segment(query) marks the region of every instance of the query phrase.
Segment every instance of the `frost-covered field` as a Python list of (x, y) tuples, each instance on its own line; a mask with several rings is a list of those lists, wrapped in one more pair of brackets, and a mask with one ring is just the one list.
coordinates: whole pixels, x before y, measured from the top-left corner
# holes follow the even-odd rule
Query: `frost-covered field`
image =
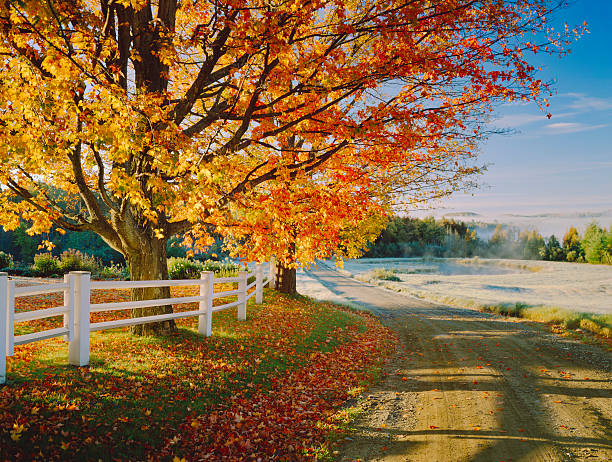
[[(540, 261), (483, 259), (416, 259), (370, 259), (350, 260), (345, 262), (344, 269), (359, 279), (377, 282), (398, 291), (433, 301), (466, 305), (475, 305), (509, 303), (522, 303), (532, 306), (547, 306), (567, 308), (577, 312), (612, 313), (612, 266)], [(397, 278), (401, 281), (377, 279), (376, 276), (392, 279)]]

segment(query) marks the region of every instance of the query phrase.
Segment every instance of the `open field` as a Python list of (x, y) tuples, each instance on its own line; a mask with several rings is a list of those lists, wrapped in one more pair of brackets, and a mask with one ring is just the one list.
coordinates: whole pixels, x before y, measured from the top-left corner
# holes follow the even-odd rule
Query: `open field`
[(345, 263), (345, 270), (362, 280), (376, 280), (376, 270), (390, 270), (399, 281), (385, 281), (385, 285), (397, 291), (433, 301), (464, 305), (469, 301), (475, 306), (490, 304), (522, 304), (530, 306), (558, 307), (578, 312), (612, 314), (612, 266), (524, 260), (471, 259), (372, 259), (350, 260)]

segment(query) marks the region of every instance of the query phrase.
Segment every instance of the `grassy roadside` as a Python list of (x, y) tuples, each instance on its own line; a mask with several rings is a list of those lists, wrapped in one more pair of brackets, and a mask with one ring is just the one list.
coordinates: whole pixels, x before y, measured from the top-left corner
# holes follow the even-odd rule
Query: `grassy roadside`
[[(67, 366), (67, 345), (59, 339), (17, 347), (15, 356), (8, 361), (8, 385), (0, 389), (0, 460), (175, 460), (201, 458), (308, 460), (328, 454), (329, 436), (343, 430), (343, 404), (374, 380), (385, 359), (394, 348), (395, 337), (372, 316), (327, 303), (318, 303), (303, 297), (291, 298), (269, 291), (262, 305), (249, 304), (247, 322), (238, 321), (233, 310), (215, 313), (212, 338), (202, 338), (196, 334), (197, 319), (180, 320), (178, 334), (160, 338), (134, 338), (125, 329), (93, 333), (91, 343), (91, 365), (83, 369)], [(55, 300), (39, 300), (35, 302), (37, 308), (51, 307)], [(104, 293), (103, 298), (122, 298), (122, 293)], [(32, 322), (21, 329), (32, 330), (42, 327)]]
[(422, 298), (446, 304), (477, 309), (481, 311), (507, 316), (527, 319), (534, 321), (558, 325), (570, 330), (579, 329), (595, 334), (607, 339), (612, 339), (612, 315), (576, 312), (568, 309), (558, 307), (542, 305), (529, 305), (522, 303), (507, 303), (489, 304), (481, 303), (471, 299), (455, 297), (435, 297), (430, 295), (412, 294)]
[(554, 325), (570, 331), (577, 329), (600, 337), (608, 341), (612, 339), (612, 315), (579, 312), (559, 307), (543, 305), (529, 305), (522, 303), (501, 303), (493, 304), (480, 302), (469, 298), (453, 296), (438, 296), (434, 294), (415, 291), (407, 291), (393, 283), (395, 280), (383, 277), (373, 277), (367, 279), (361, 278), (360, 280), (381, 286), (391, 290), (437, 303), (476, 309), (482, 311), (507, 316), (521, 318)]

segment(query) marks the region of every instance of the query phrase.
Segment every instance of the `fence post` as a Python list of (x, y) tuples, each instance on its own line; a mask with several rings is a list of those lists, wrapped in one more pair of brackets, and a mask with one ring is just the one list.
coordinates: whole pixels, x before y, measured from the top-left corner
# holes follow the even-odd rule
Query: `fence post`
[(8, 285), (8, 273), (4, 272), (0, 272), (0, 385), (6, 383), (6, 368), (8, 344)]
[(269, 266), (269, 282), (270, 280), (268, 287), (272, 289), (276, 288), (275, 287), (276, 271), (276, 259), (273, 255), (270, 259)]
[(239, 271), (238, 274), (239, 281), (238, 282), (238, 317), (239, 320), (246, 320), (246, 306), (247, 298), (246, 300), (247, 275), (247, 271)]
[(73, 323), (74, 315), (74, 302), (73, 298), (74, 290), (73, 284), (74, 279), (68, 274), (64, 274), (64, 283), (68, 284), (69, 287), (63, 291), (64, 306), (68, 308), (68, 312), (63, 314), (63, 324), (64, 328), (67, 328), (69, 332), (64, 337), (65, 340), (69, 342), (73, 340), (74, 332), (73, 333), (74, 321)]
[(210, 337), (212, 332), (212, 314), (214, 286), (214, 272), (211, 271), (201, 272), (200, 296), (206, 297), (206, 299), (199, 302), (199, 311), (206, 311), (206, 315), (200, 315), (198, 319), (198, 333), (205, 336)]
[(69, 344), (69, 364), (77, 366), (85, 366), (89, 364), (90, 322), (90, 273), (83, 271), (70, 272), (70, 277), (73, 278), (73, 300), (74, 306), (73, 310), (72, 327), (73, 337)]
[(263, 301), (263, 282), (264, 278), (263, 273), (263, 263), (257, 263), (256, 266), (256, 303), (260, 305)]
[(7, 345), (7, 356), (14, 356), (14, 334), (15, 322), (14, 318), (15, 310), (15, 281), (9, 278), (7, 289), (7, 329), (6, 333), (7, 337), (6, 341)]

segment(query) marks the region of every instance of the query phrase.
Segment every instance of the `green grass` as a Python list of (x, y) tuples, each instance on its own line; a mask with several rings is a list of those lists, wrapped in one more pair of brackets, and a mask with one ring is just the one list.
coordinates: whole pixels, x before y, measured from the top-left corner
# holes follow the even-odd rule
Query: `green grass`
[[(247, 403), (251, 396), (269, 391), (275, 380), (309, 366), (313, 357), (334, 356), (338, 348), (348, 348), (373, 329), (372, 319), (327, 303), (317, 303), (304, 297), (290, 298), (266, 291), (265, 303), (259, 306), (249, 301), (247, 322), (237, 320), (235, 309), (215, 313), (213, 321), (213, 337), (204, 338), (197, 334), (197, 318), (181, 320), (177, 334), (160, 337), (134, 337), (126, 330), (111, 330), (93, 333), (91, 337), (91, 359), (89, 367), (78, 368), (68, 365), (67, 344), (58, 339), (16, 348), (16, 355), (9, 359), (8, 385), (0, 389), (0, 460), (33, 458), (35, 454), (42, 453), (45, 460), (61, 460), (66, 457), (88, 460), (143, 460), (169, 444), (168, 440), (179, 434), (182, 426), (196, 418), (227, 407), (237, 399)], [(366, 367), (355, 365), (355, 377), (369, 377)], [(312, 369), (312, 373), (324, 380), (328, 371)], [(373, 352), (371, 365), (380, 363), (381, 354)], [(353, 388), (358, 384), (347, 382), (345, 386)]]

